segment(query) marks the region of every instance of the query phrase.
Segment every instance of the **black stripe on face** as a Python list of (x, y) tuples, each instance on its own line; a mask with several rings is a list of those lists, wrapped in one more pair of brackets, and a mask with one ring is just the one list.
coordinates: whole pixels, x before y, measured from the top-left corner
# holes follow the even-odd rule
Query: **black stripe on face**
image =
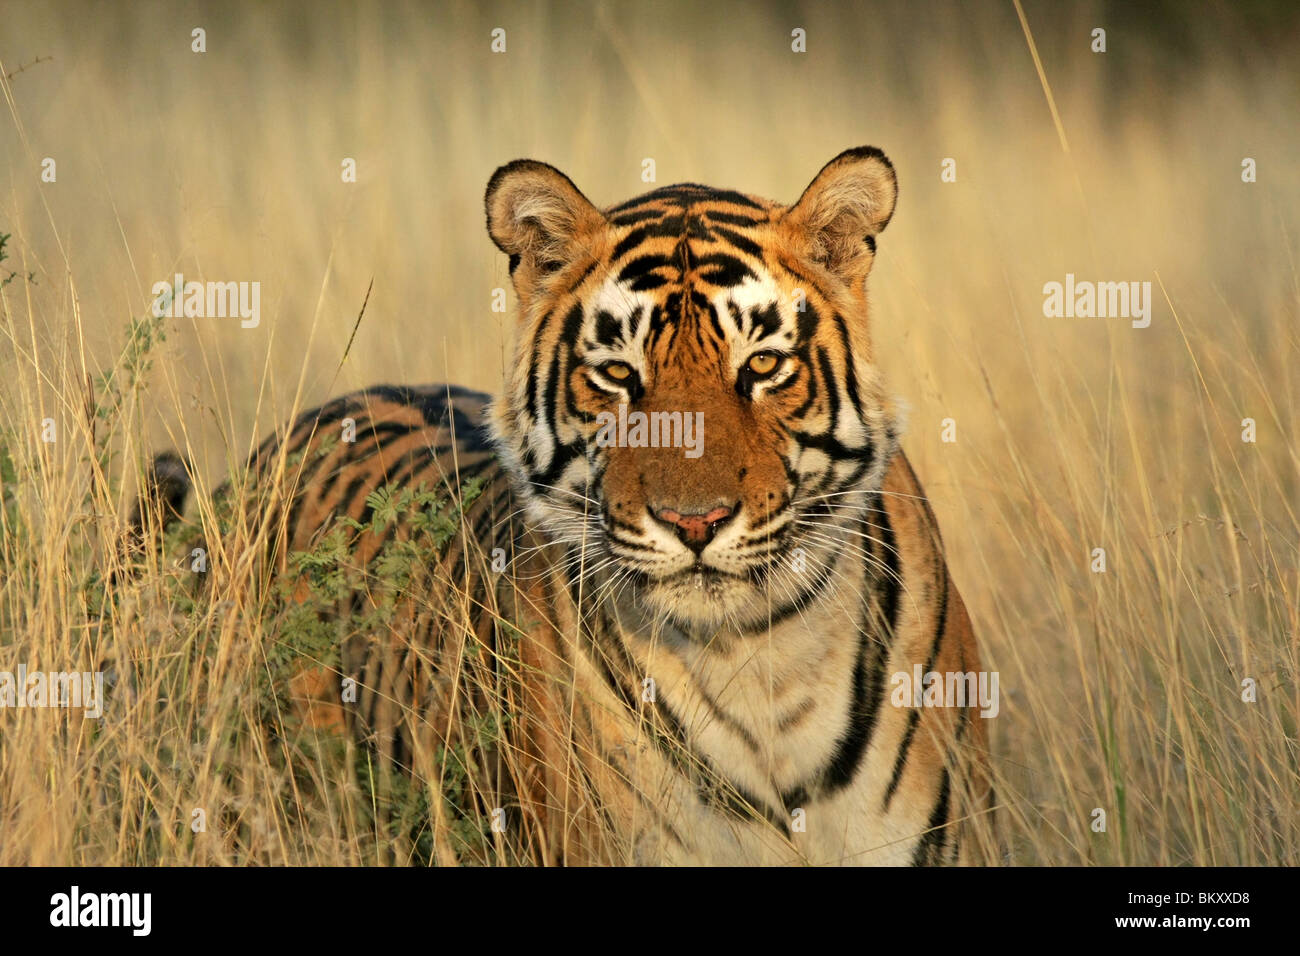
[(845, 357), (845, 388), (850, 401), (857, 410), (862, 407), (855, 368), (852, 358), (853, 353), (846, 324), (842, 316), (834, 312), (833, 318), (841, 343), (842, 353)]
[(805, 448), (819, 449), (835, 462), (846, 461), (871, 461), (872, 450), (869, 444), (860, 449), (850, 448), (829, 434), (796, 431), (791, 433), (797, 442)]
[(701, 257), (695, 263), (698, 279), (719, 287), (729, 287), (737, 285), (747, 279), (757, 279), (750, 267), (737, 257), (723, 253), (712, 253)]
[[(743, 227), (752, 227), (768, 222), (766, 218), (760, 218), (706, 209), (702, 214), (713, 223), (723, 223)], [(723, 234), (721, 230), (716, 230), (719, 234)]]
[(815, 335), (820, 323), (820, 315), (812, 303), (808, 302), (805, 293), (804, 311), (797, 313), (797, 342), (801, 345), (808, 343)]
[(560, 443), (557, 436), (555, 448), (551, 463), (545, 472), (530, 480), (530, 484), (534, 487), (538, 494), (544, 497), (550, 496), (554, 490), (551, 486), (556, 485), (570, 463), (580, 455), (577, 443), (566, 444)]
[(711, 226), (694, 214), (688, 214), (685, 220), (684, 233), (687, 238), (708, 241), (716, 241)]
[(652, 226), (641, 226), (630, 231), (615, 247), (610, 258), (610, 264), (616, 262), (629, 252), (654, 234), (658, 224)]
[(745, 546), (770, 539), (771, 532), (768, 527), (775, 522), (786, 520), (786, 513), (792, 499), (787, 495), (783, 495), (783, 499), (774, 506), (770, 506), (761, 520), (755, 519), (750, 526), (749, 533), (741, 540), (740, 545)]
[(672, 202), (679, 205), (688, 205), (698, 203), (728, 203), (757, 210), (766, 214), (767, 208), (734, 190), (717, 189), (692, 183), (682, 183), (662, 187), (612, 207), (606, 210), (606, 216), (614, 216), (644, 204), (652, 203), (657, 200)]
[(836, 445), (840, 444), (833, 436), (839, 421), (841, 404), (836, 380), (828, 351), (819, 345), (816, 349), (818, 368), (822, 377), (827, 399), (830, 425), (826, 438)]
[(717, 339), (721, 343), (726, 342), (726, 336), (721, 323), (717, 308), (711, 302), (708, 311), (711, 327)]
[[(646, 544), (634, 537), (628, 537), (611, 527), (605, 529), (605, 534), (609, 541), (619, 545), (628, 551), (645, 554), (654, 553), (658, 550), (652, 545)], [(629, 528), (638, 537), (642, 530), (638, 528)]]
[[(538, 394), (540, 358), (538, 354), (539, 342), (534, 341), (531, 352), (531, 361), (528, 372), (526, 385), (525, 406), (528, 415), (533, 419), (537, 418), (538, 408), (537, 400)], [(542, 329), (546, 328), (552, 319), (554, 312), (548, 312), (542, 319), (538, 327)], [(576, 304), (573, 308), (581, 315), (581, 306)]]
[(614, 216), (608, 217), (608, 221), (614, 226), (635, 226), (645, 224), (652, 220), (657, 220), (663, 217), (666, 213), (662, 207), (653, 206), (624, 213)]
[[(567, 378), (568, 367), (575, 354), (575, 344), (580, 333), (584, 316), (582, 303), (573, 306), (565, 317), (559, 338), (556, 344), (549, 371), (548, 390), (543, 398), (546, 416), (545, 422), (554, 446), (552, 459), (544, 474), (530, 480), (532, 484), (555, 484), (567, 465), (579, 455), (578, 442), (563, 444), (559, 438), (558, 413), (560, 406), (560, 393), (564, 392), (566, 409), (571, 403), (570, 387)], [(531, 468), (536, 460), (534, 449), (530, 446), (525, 449), (525, 462)], [(545, 495), (546, 489), (540, 489)]]
[(623, 339), (623, 325), (620, 319), (608, 311), (600, 310), (595, 317), (595, 344), (608, 347), (612, 347)]
[[(663, 196), (664, 189), (659, 189), (641, 195), (607, 208), (605, 214), (607, 219), (612, 219), (624, 214), (631, 215), (645, 212), (663, 215), (668, 211), (664, 204), (654, 202), (667, 197)], [(644, 205), (645, 209), (638, 208)]]
[(690, 307), (698, 314), (702, 315), (707, 313), (711, 304), (706, 296), (702, 293), (695, 289), (691, 289), (689, 296)]
[(622, 520), (606, 510), (604, 515), (604, 519), (607, 523), (608, 528), (620, 530), (639, 536), (641, 533), (641, 529), (638, 525)]
[(808, 385), (805, 401), (794, 412), (791, 419), (798, 420), (802, 419), (817, 402), (818, 396), (817, 376), (809, 369), (809, 357), (806, 349), (800, 348), (795, 353), (800, 361), (799, 368), (806, 371)]
[(675, 290), (667, 294), (662, 309), (656, 309), (652, 317), (652, 331), (657, 332), (668, 325), (680, 321), (684, 316), (684, 297), (680, 291)]
[(678, 266), (675, 261), (664, 255), (654, 252), (648, 252), (644, 255), (631, 259), (618, 272), (618, 282), (628, 282), (639, 278), (656, 269), (674, 269)]
[(744, 332), (744, 315), (732, 299), (729, 298), (726, 303), (727, 308), (734, 327), (738, 330)]
[(757, 242), (733, 230), (720, 226), (714, 226), (714, 232), (741, 251), (757, 259), (762, 259), (762, 250)]
[(712, 202), (724, 202), (765, 211), (762, 205), (735, 191), (729, 190), (711, 190), (708, 199)]
[[(653, 238), (684, 236), (692, 232), (700, 232), (703, 228), (693, 219), (689, 222), (680, 212), (664, 216), (653, 222), (647, 222), (633, 229), (617, 243), (609, 260), (611, 264), (616, 262), (646, 240)], [(700, 238), (708, 238), (704, 234)]]
[(750, 313), (751, 328), (759, 328), (761, 337), (772, 335), (781, 329), (782, 321), (779, 308), (776, 303), (772, 303), (762, 308), (755, 307)]
[(633, 292), (638, 292), (651, 291), (668, 284), (669, 280), (661, 275), (655, 273), (651, 273), (641, 277), (631, 284), (629, 290)]

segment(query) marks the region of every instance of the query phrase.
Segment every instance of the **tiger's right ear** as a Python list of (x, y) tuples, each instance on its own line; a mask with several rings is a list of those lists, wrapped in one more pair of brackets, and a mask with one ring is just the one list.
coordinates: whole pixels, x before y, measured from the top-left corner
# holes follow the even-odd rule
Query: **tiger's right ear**
[(533, 275), (551, 272), (572, 260), (577, 250), (590, 244), (592, 233), (605, 226), (604, 216), (576, 187), (568, 177), (550, 165), (532, 160), (517, 160), (497, 169), (488, 183), (485, 198), (488, 231), (495, 244), (510, 257), (511, 276), (522, 265)]

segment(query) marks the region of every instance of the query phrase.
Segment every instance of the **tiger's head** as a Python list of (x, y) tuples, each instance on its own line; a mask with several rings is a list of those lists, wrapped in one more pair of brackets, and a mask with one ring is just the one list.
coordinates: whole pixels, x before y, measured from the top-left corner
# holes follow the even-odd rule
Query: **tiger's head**
[(865, 290), (879, 235), (892, 217), (897, 194), (895, 171), (881, 150), (862, 146), (828, 162), (792, 206), (693, 184), (667, 186), (601, 211), (555, 168), (536, 161), (520, 160), (497, 169), (486, 190), (487, 226), (493, 241), (506, 254), (520, 309), (513, 374), (493, 412), (494, 440), (534, 523), (568, 551), (571, 571), (693, 636), (727, 625), (749, 632), (800, 609), (832, 581), (847, 549), (862, 548), (860, 522), (883, 478), (896, 444), (896, 418), (872, 359)]

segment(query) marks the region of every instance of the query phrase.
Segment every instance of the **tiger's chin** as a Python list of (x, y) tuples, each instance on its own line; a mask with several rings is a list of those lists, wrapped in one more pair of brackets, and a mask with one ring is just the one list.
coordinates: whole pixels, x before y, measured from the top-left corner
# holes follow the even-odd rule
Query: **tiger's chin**
[(641, 610), (652, 618), (670, 622), (689, 634), (712, 633), (720, 628), (731, 627), (749, 631), (768, 620), (769, 597), (748, 578), (710, 568), (696, 567), (662, 579), (643, 579), (637, 595)]

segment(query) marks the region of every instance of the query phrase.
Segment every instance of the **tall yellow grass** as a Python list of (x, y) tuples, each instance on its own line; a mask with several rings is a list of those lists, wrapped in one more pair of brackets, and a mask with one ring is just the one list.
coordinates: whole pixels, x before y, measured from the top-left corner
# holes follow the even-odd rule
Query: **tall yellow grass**
[[(880, 145), (898, 168), (902, 196), (870, 280), (878, 364), (911, 409), (904, 445), (937, 510), (954, 573), (1004, 697), (992, 734), (1009, 861), (1024, 864), (1295, 864), (1300, 861), (1300, 541), (1298, 200), (1297, 19), (1284, 7), (1060, 7), (1004, 4), (671, 4), (207, 5), (0, 4), (0, 164), (0, 233), (11, 233), (0, 292), (0, 436), (13, 465), (0, 534), (0, 667), (84, 668), (102, 659), (139, 661), (137, 686), (96, 729), (64, 713), (0, 712), (0, 864), (376, 863), (406, 858), (367, 817), (365, 781), (322, 758), (293, 775), (266, 745), (252, 688), (267, 670), (266, 649), (232, 578), (194, 625), (178, 632), (163, 563), (123, 586), (108, 610), (98, 604), (143, 459), (164, 446), (186, 450), (210, 491), (277, 422), (336, 393), (376, 382), (454, 381), (495, 392), (504, 374), (511, 320), (489, 308), (507, 268), (483, 231), (482, 189), (495, 166), (522, 155), (553, 162), (600, 204), (642, 192), (642, 160), (654, 158), (658, 183), (694, 180), (792, 201), (824, 161), (850, 145)], [(181, 271), (190, 279), (261, 281), (263, 322), (169, 319), (145, 369), (129, 322), (147, 313), (150, 285)], [(1115, 319), (1044, 318), (1042, 286), (1069, 273), (1084, 279), (1151, 281), (1155, 300), (1149, 329)], [(193, 838), (192, 808), (209, 806), (216, 839)], [(375, 287), (346, 361), (339, 365), (370, 279)], [(1090, 51), (1092, 28), (1107, 28), (1107, 53)], [(807, 54), (790, 52), (793, 28), (807, 30)], [(489, 51), (494, 27), (506, 29), (507, 53)], [(193, 28), (206, 29), (207, 53), (190, 52)], [(340, 181), (344, 158), (357, 160), (358, 183)], [(1257, 161), (1258, 182), (1241, 181), (1243, 158)], [(57, 161), (57, 182), (40, 181), (44, 158)], [(956, 160), (957, 182), (940, 181), (944, 159)], [(1105, 548), (1106, 572), (1091, 571), (1093, 548)], [(954, 420), (957, 442), (941, 441), (943, 420)], [(1257, 441), (1242, 441), (1244, 418), (1256, 422)], [(48, 417), (59, 440), (39, 440)]]

